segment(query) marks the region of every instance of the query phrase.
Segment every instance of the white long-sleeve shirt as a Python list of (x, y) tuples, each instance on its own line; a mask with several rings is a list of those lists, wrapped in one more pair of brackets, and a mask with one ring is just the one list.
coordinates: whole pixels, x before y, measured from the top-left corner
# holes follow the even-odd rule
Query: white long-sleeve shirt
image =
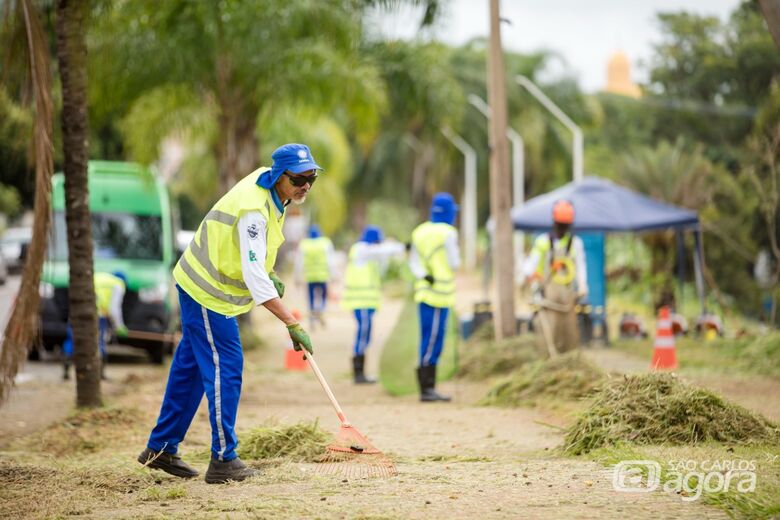
[[(265, 261), (267, 250), (266, 236), (267, 232), (267, 222), (261, 211), (245, 213), (239, 220), (238, 229), (243, 279), (256, 305), (261, 305), (271, 299), (279, 296), (265, 268)], [(253, 225), (257, 232), (251, 233), (247, 232)], [(280, 215), (275, 206), (271, 211), (275, 211)]]
[[(569, 254), (573, 257), (575, 265), (575, 277), (577, 292), (587, 294), (589, 291), (587, 277), (587, 266), (583, 243), (581, 238), (577, 236), (572, 236), (571, 250)], [(523, 265), (523, 275), (527, 278), (533, 275), (536, 271), (541, 260), (539, 250), (535, 246)], [(565, 248), (560, 239), (553, 237), (553, 249), (558, 252), (562, 252)], [(540, 235), (541, 239), (549, 241), (550, 234), (547, 233)], [(549, 259), (544, 260), (549, 262)]]
[(109, 308), (109, 313), (115, 327), (124, 328), (125, 326), (123, 318), (122, 306), (126, 290), (124, 286), (117, 286), (112, 290)]
[(373, 244), (362, 242), (358, 242), (353, 246), (354, 256), (349, 260), (356, 266), (360, 266), (369, 261), (376, 261), (379, 266), (380, 273), (384, 273), (391, 258), (397, 256), (402, 256), (405, 252), (405, 247), (403, 243), (392, 241), (386, 241), (381, 243)]
[[(448, 263), (453, 271), (458, 269), (460, 265), (460, 253), (458, 243), (458, 236), (457, 231), (453, 229), (452, 233), (448, 234), (444, 242)], [(412, 273), (417, 279), (423, 278), (429, 273), (421, 262), (420, 255), (413, 243), (409, 256), (409, 266)]]

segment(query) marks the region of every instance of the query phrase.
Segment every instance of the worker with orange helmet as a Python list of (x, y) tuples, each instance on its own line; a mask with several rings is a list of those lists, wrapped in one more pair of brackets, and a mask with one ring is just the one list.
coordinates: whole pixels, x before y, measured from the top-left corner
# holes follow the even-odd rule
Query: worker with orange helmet
[(568, 200), (559, 200), (554, 204), (552, 212), (553, 227), (551, 232), (540, 234), (536, 239), (532, 250), (523, 267), (523, 273), (527, 281), (535, 286), (543, 301), (549, 303), (546, 307), (542, 303), (540, 311), (548, 315), (540, 317), (551, 329), (555, 350), (560, 352), (575, 349), (578, 343), (575, 308), (576, 302), (586, 299), (588, 293), (586, 259), (582, 240), (572, 234), (571, 230), (575, 217), (574, 205)]

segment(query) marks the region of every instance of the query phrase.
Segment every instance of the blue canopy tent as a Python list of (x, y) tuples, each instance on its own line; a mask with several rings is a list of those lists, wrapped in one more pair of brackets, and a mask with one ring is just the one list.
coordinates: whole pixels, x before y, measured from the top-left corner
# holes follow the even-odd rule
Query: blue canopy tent
[(703, 314), (707, 313), (704, 302), (704, 286), (701, 272), (702, 260), (702, 248), (701, 231), (697, 213), (652, 199), (604, 179), (596, 177), (587, 177), (581, 181), (569, 183), (555, 190), (528, 200), (521, 206), (512, 208), (511, 217), (515, 229), (530, 231), (546, 231), (552, 228), (552, 208), (554, 203), (561, 199), (569, 200), (575, 208), (574, 231), (584, 238), (588, 263), (588, 279), (591, 290), (590, 302), (594, 309), (594, 318), (603, 319), (606, 296), (604, 277), (604, 232), (640, 232), (670, 229), (678, 230), (678, 247), (682, 248), (682, 231), (693, 231), (695, 243), (694, 261), (696, 286)]

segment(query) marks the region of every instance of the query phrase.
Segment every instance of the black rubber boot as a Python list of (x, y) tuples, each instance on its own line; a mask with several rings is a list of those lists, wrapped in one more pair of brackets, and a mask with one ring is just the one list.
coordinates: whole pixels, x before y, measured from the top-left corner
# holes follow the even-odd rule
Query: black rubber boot
[(138, 462), (152, 469), (159, 469), (177, 477), (186, 478), (193, 478), (198, 476), (199, 472), (185, 463), (179, 456), (163, 452), (157, 452), (147, 447), (137, 458)]
[(357, 355), (353, 357), (353, 364), (354, 384), (372, 384), (377, 383), (375, 379), (366, 377), (364, 373), (365, 355)]
[(205, 476), (205, 481), (210, 484), (223, 484), (229, 481), (242, 481), (246, 479), (260, 474), (259, 470), (255, 470), (248, 467), (237, 457), (229, 461), (224, 462), (212, 458)]
[(101, 380), (106, 381), (108, 381), (108, 378), (106, 374), (106, 370), (107, 360), (104, 358), (101, 359), (100, 370), (100, 376)]
[(420, 402), (448, 402), (452, 399), (450, 397), (439, 394), (435, 391), (436, 375), (436, 365), (426, 366), (418, 367), (417, 372), (418, 380), (420, 388)]
[(63, 364), (63, 380), (69, 380), (70, 378), (70, 368), (71, 364), (70, 361), (65, 361)]

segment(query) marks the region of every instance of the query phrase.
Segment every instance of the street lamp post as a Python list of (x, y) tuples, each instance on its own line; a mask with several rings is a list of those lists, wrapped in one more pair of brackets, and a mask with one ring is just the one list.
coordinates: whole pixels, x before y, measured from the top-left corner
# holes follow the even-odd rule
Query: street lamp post
[(567, 115), (528, 78), (522, 75), (516, 75), (515, 80), (518, 84), (526, 89), (565, 126), (573, 133), (573, 177), (574, 181), (580, 181), (583, 177), (583, 151), (584, 143), (582, 131)]
[[(513, 201), (515, 206), (522, 206), (524, 202), (524, 143), (520, 134), (514, 128), (508, 127), (506, 133), (512, 147), (512, 170), (513, 176), (512, 183)], [(469, 94), (468, 99), (469, 103), (482, 113), (489, 121), (492, 115), (490, 107), (482, 98), (475, 94)], [(518, 265), (522, 267), (524, 255), (523, 247), (524, 235), (521, 231), (516, 230), (514, 234), (515, 257)], [(516, 269), (516, 279), (520, 274), (520, 269)]]
[(462, 138), (448, 127), (443, 127), (440, 132), (464, 155), (464, 190), (461, 203), (462, 207), (461, 226), (463, 230), (464, 258), (464, 264), (467, 269), (473, 269), (476, 265), (477, 208), (477, 157), (475, 149)]

